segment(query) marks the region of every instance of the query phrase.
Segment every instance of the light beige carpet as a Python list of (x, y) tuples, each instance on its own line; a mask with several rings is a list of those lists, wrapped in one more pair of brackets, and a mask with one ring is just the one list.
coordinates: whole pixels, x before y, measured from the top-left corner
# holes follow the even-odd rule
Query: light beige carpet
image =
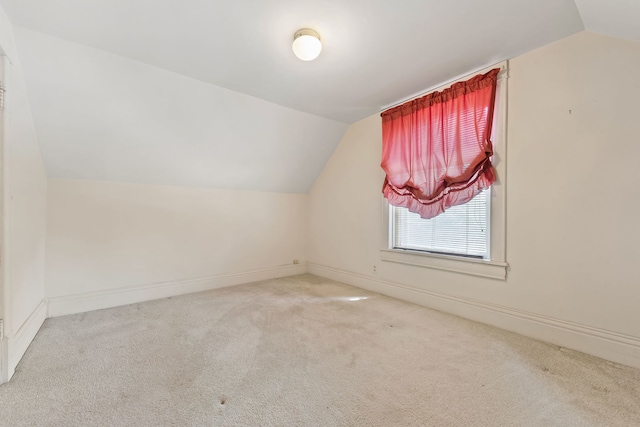
[(12, 381), (0, 387), (0, 425), (6, 426), (484, 426), (640, 426), (640, 371), (476, 323), (309, 275), (304, 275), (47, 320), (19, 366)]

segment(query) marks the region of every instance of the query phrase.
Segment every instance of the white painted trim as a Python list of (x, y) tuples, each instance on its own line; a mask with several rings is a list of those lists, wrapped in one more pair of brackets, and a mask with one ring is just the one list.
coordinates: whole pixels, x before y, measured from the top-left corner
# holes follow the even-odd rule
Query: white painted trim
[(7, 341), (8, 340), (4, 339), (0, 341), (0, 360), (0, 376), (0, 385), (10, 380), (8, 369), (8, 348)]
[[(6, 92), (4, 98), (4, 110), (0, 112), (0, 316), (3, 320), (2, 331), (0, 341), (0, 384), (9, 380), (9, 358), (8, 339), (7, 335), (10, 328), (11, 308), (11, 297), (9, 275), (9, 253), (7, 249), (9, 244), (9, 239), (8, 232), (9, 228), (6, 195), (9, 194), (7, 190), (8, 184), (7, 184), (5, 135), (6, 129), (5, 111), (7, 111)], [(0, 84), (6, 88), (8, 86), (6, 82), (8, 73), (5, 58), (8, 58), (0, 46)]]
[(556, 345), (572, 349), (636, 368), (640, 368), (640, 338), (525, 311), (467, 298), (448, 295), (378, 279), (360, 274), (309, 262), (309, 273), (424, 306), (497, 327)]
[(283, 266), (247, 272), (178, 281), (166, 282), (93, 292), (49, 298), (49, 317), (54, 317), (125, 305), (174, 296), (204, 291), (230, 286), (307, 273), (307, 265), (303, 264)]
[(43, 324), (47, 317), (47, 304), (45, 300), (42, 300), (27, 319), (20, 327), (16, 333), (9, 336), (7, 341), (8, 353), (8, 364), (7, 381), (12, 377), (18, 364)]
[(502, 280), (506, 280), (507, 266), (507, 262), (485, 260), (436, 254), (417, 251), (398, 249), (381, 249), (380, 254), (381, 260), (391, 262), (431, 268), (436, 269), (483, 277)]

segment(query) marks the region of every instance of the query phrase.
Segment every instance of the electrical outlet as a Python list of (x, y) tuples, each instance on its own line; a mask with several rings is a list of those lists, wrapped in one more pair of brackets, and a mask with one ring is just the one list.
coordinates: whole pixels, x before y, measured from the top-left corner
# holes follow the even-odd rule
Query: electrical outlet
[(374, 264), (373, 267), (373, 274), (377, 274), (377, 265)]
[(294, 259), (293, 262), (293, 264), (297, 264), (295, 265), (299, 264), (299, 260), (298, 259)]

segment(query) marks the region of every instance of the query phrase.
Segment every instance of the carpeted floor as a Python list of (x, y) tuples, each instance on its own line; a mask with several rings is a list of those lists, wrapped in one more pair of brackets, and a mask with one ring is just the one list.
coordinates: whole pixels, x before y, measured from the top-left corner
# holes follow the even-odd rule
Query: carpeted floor
[(476, 323), (310, 275), (303, 275), (47, 320), (19, 366), (12, 381), (0, 387), (0, 426), (486, 426), (640, 426), (640, 371)]

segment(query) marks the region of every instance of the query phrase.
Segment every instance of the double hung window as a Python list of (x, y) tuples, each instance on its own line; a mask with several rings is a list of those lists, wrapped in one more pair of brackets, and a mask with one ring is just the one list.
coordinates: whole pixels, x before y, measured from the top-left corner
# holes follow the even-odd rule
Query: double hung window
[(502, 279), (506, 278), (505, 245), (505, 189), (504, 184), (506, 149), (506, 91), (507, 63), (464, 82), (458, 82), (440, 92), (432, 92), (423, 97), (383, 112), (383, 157), (382, 166), (386, 173), (384, 190), (388, 228), (385, 232), (386, 248), (380, 252), (383, 260), (423, 266)]

